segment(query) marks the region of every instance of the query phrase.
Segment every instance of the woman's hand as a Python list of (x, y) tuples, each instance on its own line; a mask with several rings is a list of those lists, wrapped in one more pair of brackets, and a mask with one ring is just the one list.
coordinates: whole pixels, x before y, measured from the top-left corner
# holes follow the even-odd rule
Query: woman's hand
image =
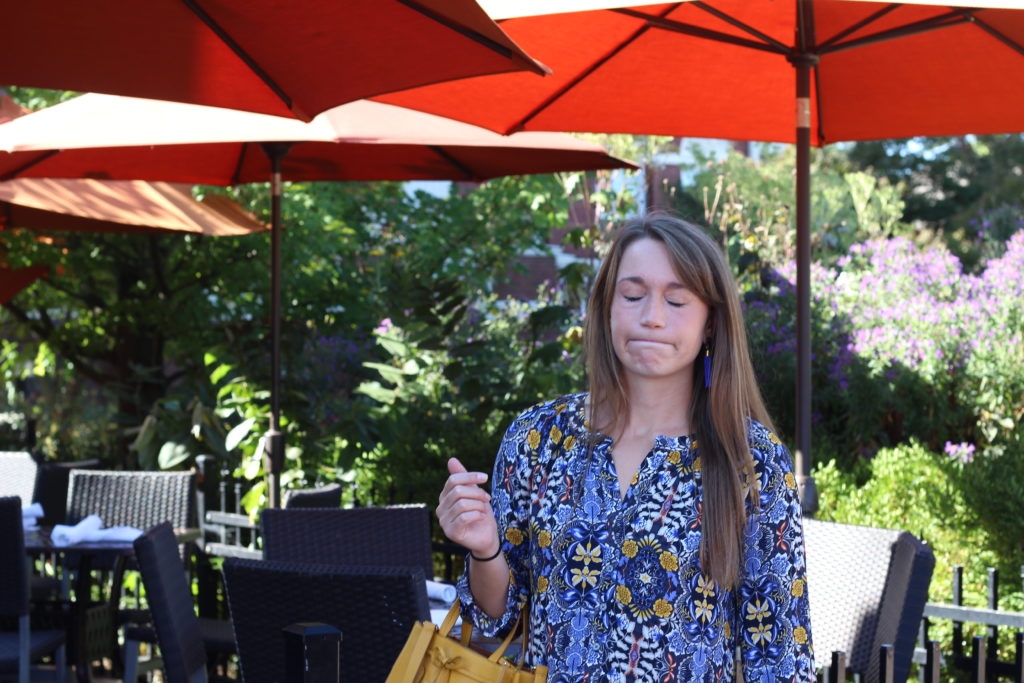
[(490, 495), (480, 486), (487, 481), (487, 475), (481, 472), (468, 472), (458, 459), (453, 457), (447, 462), (449, 476), (440, 495), (436, 515), (445, 534), (450, 540), (465, 547), (475, 556), (487, 558), (495, 554), (500, 548), (496, 521), (490, 505)]

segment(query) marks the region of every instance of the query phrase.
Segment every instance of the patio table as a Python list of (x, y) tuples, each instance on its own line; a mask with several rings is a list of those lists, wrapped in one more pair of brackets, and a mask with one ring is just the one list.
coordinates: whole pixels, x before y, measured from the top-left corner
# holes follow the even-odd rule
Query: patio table
[[(59, 567), (61, 582), (61, 596), (71, 607), (68, 638), (70, 645), (70, 661), (74, 664), (78, 680), (87, 683), (91, 680), (90, 645), (99, 639), (115, 637), (117, 626), (117, 603), (91, 600), (90, 573), (94, 564), (100, 566), (121, 565), (134, 556), (133, 541), (88, 541), (67, 545), (56, 545), (51, 537), (52, 526), (25, 529), (25, 553), (32, 558), (49, 556), (55, 558), (55, 566)], [(201, 538), (201, 530), (197, 528), (175, 529), (175, 535), (179, 543), (191, 543)], [(72, 583), (68, 560), (72, 558), (75, 576)]]

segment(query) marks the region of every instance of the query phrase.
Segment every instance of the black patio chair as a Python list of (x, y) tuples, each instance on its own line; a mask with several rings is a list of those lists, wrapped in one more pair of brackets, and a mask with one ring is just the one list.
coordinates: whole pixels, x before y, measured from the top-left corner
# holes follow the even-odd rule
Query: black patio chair
[[(105, 527), (129, 526), (145, 530), (164, 522), (181, 529), (197, 527), (196, 510), (195, 475), (191, 472), (158, 472), (91, 470), (73, 469), (70, 475), (67, 510), (67, 524), (75, 524), (90, 514), (99, 515)], [(88, 666), (89, 662), (106, 658), (114, 662), (114, 672), (120, 672), (122, 660), (117, 636), (121, 623), (148, 624), (152, 618), (136, 596), (136, 609), (122, 608), (125, 572), (136, 568), (133, 561), (126, 560), (122, 555), (108, 565), (92, 565), (87, 569), (96, 576), (95, 582), (106, 595), (91, 606), (81, 605), (81, 622), (72, 639), (72, 652), (76, 666)], [(80, 569), (72, 566), (73, 572)]]
[(303, 489), (292, 489), (284, 491), (284, 508), (340, 508), (343, 489), (342, 484), (332, 483), (322, 486)]
[(425, 578), (434, 578), (431, 541), (431, 512), (423, 503), (380, 507), (321, 509), (267, 509), (262, 512), (261, 523), (264, 559), (315, 563), (349, 567), (366, 566), (416, 566), (422, 568)]
[(38, 467), (35, 485), (34, 501), (41, 504), (44, 514), (39, 523), (44, 526), (52, 526), (66, 523), (67, 516), (68, 493), (70, 482), (70, 478), (72, 470), (99, 470), (101, 466), (101, 461), (97, 459), (62, 462), (43, 462)]
[(287, 680), (284, 628), (301, 623), (323, 623), (341, 630), (341, 679), (370, 683), (384, 683), (415, 622), (430, 619), (424, 576), (420, 567), (335, 567), (323, 565), (226, 558), (222, 568), (237, 647), (242, 678), (247, 683), (273, 683)]
[(12, 630), (0, 630), (0, 679), (16, 678), (20, 683), (28, 683), (32, 666), (39, 663), (46, 657), (51, 657), (57, 680), (63, 683), (67, 678), (66, 640), (65, 631), (61, 629), (33, 629), (30, 622), (30, 598), (29, 577), (21, 510), (23, 501), (17, 496), (0, 497), (0, 620), (15, 624)]
[(186, 578), (186, 568), (182, 565), (179, 546), (172, 527), (169, 523), (162, 523), (146, 531), (134, 543), (135, 554), (153, 621), (153, 628), (134, 626), (125, 629), (125, 661), (124, 680), (133, 682), (137, 679), (139, 646), (142, 642), (158, 645), (167, 681), (206, 681), (208, 665), (220, 656), (234, 654), (236, 650), (230, 621), (197, 617), (192, 594)]

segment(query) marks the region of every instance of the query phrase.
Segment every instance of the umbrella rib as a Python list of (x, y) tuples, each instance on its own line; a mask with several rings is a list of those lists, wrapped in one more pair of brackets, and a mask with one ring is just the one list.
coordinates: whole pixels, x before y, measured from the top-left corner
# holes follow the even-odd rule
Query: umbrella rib
[(907, 24), (897, 28), (890, 29), (845, 42), (830, 45), (827, 50), (819, 50), (820, 54), (833, 53), (880, 43), (930, 31), (943, 29), (967, 23), (975, 20), (971, 11), (967, 10), (955, 10), (947, 14), (920, 21)]
[(1024, 55), (1024, 46), (997, 30), (989, 24), (973, 15), (972, 12), (968, 20), (975, 24), (981, 29), (1020, 54)]
[(705, 6), (700, 2), (693, 2), (692, 5), (716, 15), (725, 21), (763, 39), (763, 43), (728, 34), (710, 29), (703, 28), (662, 17), (655, 17), (642, 12), (628, 8), (612, 9), (613, 12), (645, 20), (647, 26), (701, 38), (774, 53), (783, 53), (788, 52), (788, 47), (731, 18)]
[[(648, 30), (649, 24), (645, 23), (606, 53), (602, 58), (593, 61), (584, 71), (577, 74), (564, 85), (553, 92), (529, 112), (522, 116), (518, 122), (505, 131), (506, 134), (516, 132), (524, 129), (526, 124), (581, 82), (585, 78), (596, 71), (642, 34)], [(639, 18), (649, 21), (656, 18), (639, 12)], [(611, 10), (620, 13), (629, 13), (623, 10)], [(666, 12), (671, 11), (670, 7)]]
[(61, 150), (48, 150), (35, 157), (26, 163), (5, 173), (1, 179), (4, 180), (10, 180), (14, 178), (19, 177), (26, 171), (58, 154)]
[(483, 179), (476, 174), (468, 167), (449, 153), (443, 147), (436, 145), (428, 145), (429, 149), (464, 174), (465, 178), (460, 179), (466, 181), (482, 181)]
[[(400, 3), (440, 24), (445, 26), (462, 35), (507, 58), (515, 58), (516, 54), (509, 48), (495, 41), (476, 31), (469, 30), (464, 26), (454, 23), (447, 16), (439, 14), (433, 10), (413, 0), (399, 0)], [(535, 73), (546, 75), (550, 71), (541, 65), (531, 63), (527, 65)]]
[(241, 145), (241, 150), (236, 161), (235, 168), (231, 176), (231, 185), (235, 185), (240, 182), (242, 169), (249, 152), (251, 145), (249, 142)]
[(875, 12), (863, 19), (851, 25), (817, 46), (818, 49), (827, 51), (831, 46), (838, 43), (847, 36), (852, 34), (877, 21), (886, 15), (898, 9), (901, 5), (890, 4)]
[(203, 9), (199, 6), (196, 0), (182, 0), (183, 4), (187, 7), (237, 55), (268, 88), (272, 90), (290, 110), (294, 111), (292, 100), (283, 90), (221, 26)]
[(725, 13), (698, 0), (692, 3), (695, 7), (757, 38), (763, 42), (749, 41), (725, 33), (692, 27), (694, 30), (704, 32), (718, 40), (756, 49), (785, 54), (790, 51), (790, 47), (783, 43), (732, 16)]

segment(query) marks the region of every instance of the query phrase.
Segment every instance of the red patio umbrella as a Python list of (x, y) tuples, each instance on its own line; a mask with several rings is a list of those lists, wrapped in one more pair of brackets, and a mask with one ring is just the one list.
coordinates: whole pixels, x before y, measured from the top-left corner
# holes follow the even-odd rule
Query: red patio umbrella
[(1024, 89), (1018, 85), (1024, 66), (1024, 3), (1019, 0), (969, 0), (956, 6), (852, 0), (704, 0), (659, 4), (626, 4), (605, 0), (546, 2), (485, 0), (485, 6), (514, 41), (554, 70), (547, 79), (530, 79), (514, 74), (477, 77), (389, 94), (374, 99), (448, 116), (503, 132), (542, 130), (652, 134), (796, 143), (797, 302), (796, 463), (806, 509), (816, 509), (816, 494), (810, 474), (811, 380), (810, 373), (810, 203), (809, 148), (839, 141), (905, 137), (1024, 131)]
[(271, 306), (271, 420), (270, 441), (271, 506), (278, 504), (277, 475), (283, 465), (283, 445), (279, 425), (281, 181), (286, 180), (398, 180), (431, 179), (480, 181), (501, 176), (562, 171), (635, 167), (629, 162), (610, 156), (602, 147), (563, 134), (531, 133), (503, 136), (481, 128), (424, 113), (373, 102), (353, 102), (327, 111), (308, 124), (285, 118), (177, 103), (88, 94), (0, 126), (0, 167), (0, 179), (19, 177), (68, 177), (147, 178), (222, 185), (272, 180)]
[(541, 73), (545, 70), (508, 39), (473, 0), (145, 0), (18, 0), (5, 3), (3, 17), (5, 58), (0, 59), (0, 84), (129, 95), (240, 109), (308, 120), (332, 106), (388, 91), (474, 75), (524, 70)]

